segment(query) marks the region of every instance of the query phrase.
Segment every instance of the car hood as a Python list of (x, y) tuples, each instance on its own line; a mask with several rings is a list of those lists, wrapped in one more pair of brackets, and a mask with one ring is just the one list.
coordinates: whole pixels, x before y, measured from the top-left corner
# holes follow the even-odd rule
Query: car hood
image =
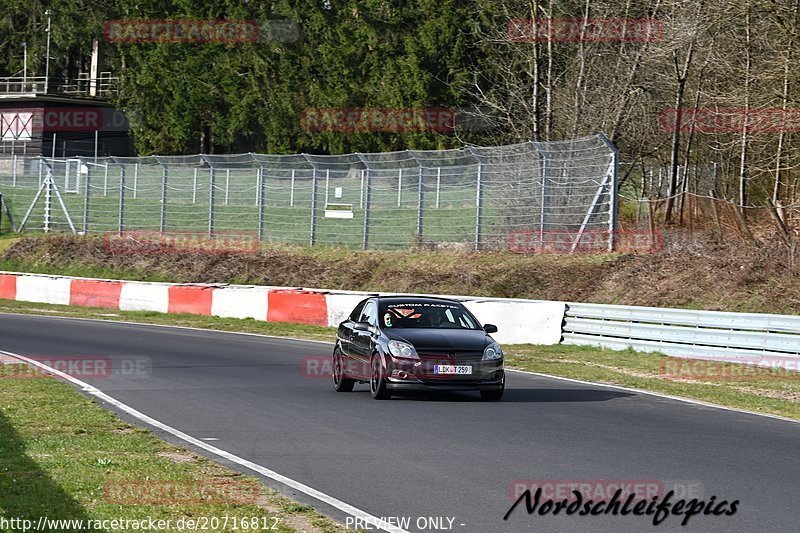
[(418, 352), (435, 351), (481, 351), (494, 340), (482, 330), (449, 329), (400, 328), (384, 331), (389, 339), (407, 342), (413, 345)]

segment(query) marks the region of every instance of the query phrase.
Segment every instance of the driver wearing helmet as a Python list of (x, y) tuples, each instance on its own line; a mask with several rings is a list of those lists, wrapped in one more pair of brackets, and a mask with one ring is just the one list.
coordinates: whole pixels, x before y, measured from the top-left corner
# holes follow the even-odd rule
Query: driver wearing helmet
[(442, 323), (442, 319), (441, 315), (439, 311), (433, 308), (429, 317), (428, 316), (428, 321), (429, 327), (434, 328), (439, 328)]

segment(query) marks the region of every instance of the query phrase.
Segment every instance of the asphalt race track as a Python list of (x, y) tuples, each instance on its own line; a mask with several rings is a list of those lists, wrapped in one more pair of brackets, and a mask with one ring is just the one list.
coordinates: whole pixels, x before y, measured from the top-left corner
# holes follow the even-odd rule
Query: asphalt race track
[[(800, 424), (630, 392), (511, 372), (503, 402), (482, 403), (477, 394), (456, 394), (372, 400), (364, 384), (351, 393), (335, 393), (328, 378), (308, 376), (306, 357), (329, 356), (331, 345), (217, 332), (106, 322), (4, 314), (0, 316), (0, 349), (26, 356), (109, 357), (114, 368), (132, 360), (152, 362), (152, 369), (127, 375), (78, 377), (135, 409), (196, 438), (217, 438), (213, 445), (331, 495), (377, 517), (411, 517), (409, 530), (416, 531), (419, 517), (443, 517), (443, 526), (465, 532), (525, 531), (797, 531), (800, 504)], [(656, 482), (692, 491), (686, 499), (740, 500), (734, 516), (696, 515), (682, 528), (680, 516), (668, 516), (657, 528), (650, 516), (578, 516), (528, 515), (523, 502), (506, 521), (502, 519), (512, 504), (512, 484), (535, 480)], [(324, 505), (318, 507), (344, 523), (345, 515)], [(184, 445), (171, 436), (157, 431), (170, 441)]]

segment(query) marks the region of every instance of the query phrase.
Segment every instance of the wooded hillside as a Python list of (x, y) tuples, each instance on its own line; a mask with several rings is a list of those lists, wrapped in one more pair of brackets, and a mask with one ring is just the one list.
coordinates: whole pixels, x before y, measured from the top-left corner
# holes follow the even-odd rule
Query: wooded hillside
[[(800, 37), (800, 0), (601, 1), (441, 0), (277, 0), (266, 2), (167, 0), (64, 0), (59, 2), (4, 0), (0, 16), (0, 76), (22, 75), (22, 41), (28, 42), (29, 75), (44, 75), (45, 8), (53, 9), (51, 76), (70, 77), (87, 70), (92, 39), (103, 38), (103, 27), (109, 20), (223, 19), (256, 21), (263, 30), (259, 42), (209, 43), (107, 43), (107, 68), (123, 78), (118, 103), (134, 118), (136, 145), (142, 153), (195, 153), (203, 146), (215, 152), (296, 152), (331, 153), (455, 147), (465, 142), (484, 144), (561, 139), (604, 131), (621, 149), (625, 185), (641, 187), (642, 177), (655, 197), (680, 192), (683, 175), (688, 175), (687, 189), (706, 195), (709, 188), (738, 203), (764, 205), (769, 198), (788, 204), (799, 203), (797, 131), (800, 125), (800, 72), (795, 67)], [(434, 108), (464, 109), (484, 115), (480, 130), (385, 132), (306, 131), (300, 121), (304, 110), (324, 108)], [(648, 19), (651, 25), (624, 24), (612, 39), (597, 34), (597, 20)], [(564, 30), (564, 20), (572, 21), (571, 33)]]

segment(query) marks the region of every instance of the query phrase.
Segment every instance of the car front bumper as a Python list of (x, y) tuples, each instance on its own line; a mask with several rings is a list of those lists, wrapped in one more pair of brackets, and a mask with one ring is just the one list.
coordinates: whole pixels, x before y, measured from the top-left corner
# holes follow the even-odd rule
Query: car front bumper
[(484, 391), (499, 390), (504, 388), (505, 374), (502, 363), (486, 362), (478, 365), (474, 373), (470, 376), (429, 375), (418, 370), (414, 372), (404, 372), (400, 369), (395, 368), (386, 379), (387, 389), (394, 391)]
[(419, 392), (446, 391), (450, 392), (457, 391), (484, 391), (501, 390), (505, 387), (502, 380), (498, 382), (476, 382), (472, 383), (468, 382), (429, 382), (401, 380), (389, 380), (386, 384), (387, 389), (396, 392), (407, 391)]

